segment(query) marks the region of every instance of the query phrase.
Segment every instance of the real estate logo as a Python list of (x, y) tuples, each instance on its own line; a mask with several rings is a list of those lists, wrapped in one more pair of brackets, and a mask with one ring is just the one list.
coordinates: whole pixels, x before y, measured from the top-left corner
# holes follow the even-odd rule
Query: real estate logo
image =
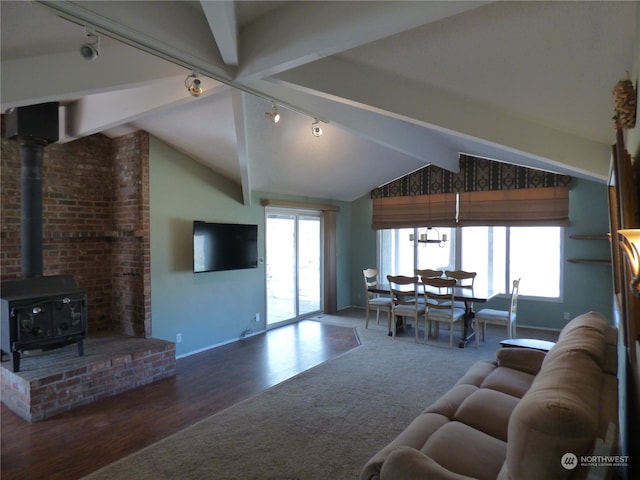
[(568, 470), (572, 470), (576, 468), (578, 464), (578, 460), (576, 455), (572, 453), (565, 453), (561, 458), (561, 463), (562, 467)]
[(579, 461), (577, 456), (572, 453), (565, 453), (560, 460), (562, 467), (568, 470), (573, 470), (579, 465), (582, 467), (624, 467), (628, 466), (628, 462), (629, 456), (613, 455), (594, 455), (580, 456)]

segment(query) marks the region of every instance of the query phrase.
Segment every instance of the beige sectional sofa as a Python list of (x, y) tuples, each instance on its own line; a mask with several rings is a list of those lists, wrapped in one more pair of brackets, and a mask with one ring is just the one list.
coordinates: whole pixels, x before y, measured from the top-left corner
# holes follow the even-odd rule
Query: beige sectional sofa
[(508, 348), (497, 350), (496, 361), (479, 361), (445, 394), (416, 418), (392, 441), (369, 460), (362, 470), (360, 480), (474, 479), (525, 480), (586, 478), (590, 467), (581, 462), (581, 456), (592, 455), (599, 439), (618, 427), (617, 346), (617, 331), (602, 314), (591, 312), (571, 320), (561, 332), (557, 342), (548, 353), (524, 348)]

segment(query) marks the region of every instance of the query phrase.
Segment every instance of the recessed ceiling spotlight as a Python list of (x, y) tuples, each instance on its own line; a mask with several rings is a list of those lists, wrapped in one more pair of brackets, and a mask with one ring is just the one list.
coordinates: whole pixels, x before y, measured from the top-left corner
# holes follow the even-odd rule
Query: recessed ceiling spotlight
[(271, 119), (270, 120), (274, 123), (278, 123), (280, 120), (280, 116), (277, 107), (274, 102), (274, 104), (272, 104), (272, 110), (268, 112), (265, 112), (265, 118)]
[(315, 120), (311, 126), (312, 130), (312, 134), (316, 137), (320, 137), (323, 133), (323, 131), (319, 124), (318, 120), (316, 118)]
[(189, 92), (192, 96), (197, 97), (203, 93), (203, 88), (200, 86), (201, 82), (197, 77), (197, 75), (194, 71), (193, 73), (187, 76), (185, 80), (185, 86)]
[(86, 35), (86, 39), (85, 43), (81, 44), (80, 48), (80, 52), (81, 56), (87, 60), (93, 60), (99, 56), (100, 52), (100, 38), (92, 31), (94, 30), (85, 29)]

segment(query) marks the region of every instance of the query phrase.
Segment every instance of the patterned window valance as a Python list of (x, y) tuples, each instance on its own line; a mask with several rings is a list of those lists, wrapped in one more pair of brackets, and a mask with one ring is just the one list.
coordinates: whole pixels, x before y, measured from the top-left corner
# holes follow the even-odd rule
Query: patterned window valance
[(468, 192), (550, 187), (570, 187), (572, 177), (538, 170), (461, 154), (460, 159), (460, 171), (455, 173), (430, 165), (371, 191), (371, 198)]
[(571, 177), (469, 156), (460, 155), (460, 172), (453, 173), (431, 165), (372, 191), (373, 205), (372, 225), (374, 229), (428, 226), (513, 225), (567, 225), (569, 221), (568, 193)]

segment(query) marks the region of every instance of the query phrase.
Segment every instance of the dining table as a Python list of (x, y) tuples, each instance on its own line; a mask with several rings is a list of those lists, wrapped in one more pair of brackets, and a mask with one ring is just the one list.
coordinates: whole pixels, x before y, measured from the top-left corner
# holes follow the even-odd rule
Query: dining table
[[(459, 286), (453, 287), (454, 292), (454, 301), (464, 302), (465, 306), (465, 314), (463, 318), (464, 324), (464, 328), (462, 336), (458, 344), (458, 348), (465, 348), (468, 342), (473, 339), (476, 333), (473, 327), (473, 319), (475, 315), (473, 308), (474, 303), (485, 303), (497, 296), (500, 292), (489, 286), (478, 286), (474, 285), (473, 287), (469, 286)], [(368, 290), (373, 293), (387, 295), (391, 294), (389, 285), (381, 283), (374, 287), (370, 287)], [(430, 289), (437, 292), (439, 289), (423, 285), (419, 283), (423, 288), (419, 290), (418, 295), (424, 296), (423, 289)]]

